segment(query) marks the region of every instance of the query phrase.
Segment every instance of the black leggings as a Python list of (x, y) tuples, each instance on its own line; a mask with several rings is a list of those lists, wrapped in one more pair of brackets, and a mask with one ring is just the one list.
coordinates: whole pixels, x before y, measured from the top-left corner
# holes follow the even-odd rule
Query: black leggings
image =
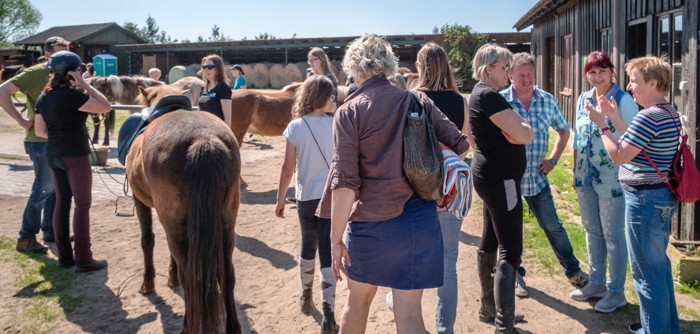
[(301, 230), (302, 239), (301, 246), (301, 258), (307, 260), (311, 260), (315, 259), (317, 248), (319, 253), (320, 267), (326, 268), (331, 266), (331, 253), (330, 232), (331, 228), (330, 219), (326, 219), (317, 217), (315, 215), (320, 199), (305, 201), (297, 201), (297, 208)]
[(484, 252), (500, 252), (499, 260), (504, 259), (514, 267), (519, 268), (523, 249), (523, 207), (521, 195), (521, 178), (505, 180), (501, 178), (491, 177), (480, 178), (474, 177), (474, 188), (484, 203), (483, 212), (483, 230), (481, 243), (479, 249)]

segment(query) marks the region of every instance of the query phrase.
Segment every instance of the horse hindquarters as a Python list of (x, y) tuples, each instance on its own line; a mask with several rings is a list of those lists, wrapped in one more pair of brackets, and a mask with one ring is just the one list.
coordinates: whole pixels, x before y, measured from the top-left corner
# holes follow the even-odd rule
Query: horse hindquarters
[[(218, 333), (222, 327), (221, 315), (225, 309), (221, 307), (234, 301), (225, 300), (230, 296), (226, 290), (223, 301), (218, 288), (224, 289), (230, 284), (232, 269), (225, 263), (231, 261), (226, 249), (227, 243), (223, 241), (223, 231), (229, 230), (223, 225), (229, 222), (222, 218), (222, 208), (229, 187), (235, 183), (231, 175), (231, 170), (236, 170), (230, 149), (217, 137), (200, 137), (193, 142), (188, 150), (186, 171), (188, 176), (189, 210), (187, 225), (187, 250), (185, 266), (179, 268), (184, 273), (182, 282), (185, 293), (186, 319), (184, 333)], [(227, 319), (227, 322), (235, 321), (235, 327), (241, 330), (237, 319)]]

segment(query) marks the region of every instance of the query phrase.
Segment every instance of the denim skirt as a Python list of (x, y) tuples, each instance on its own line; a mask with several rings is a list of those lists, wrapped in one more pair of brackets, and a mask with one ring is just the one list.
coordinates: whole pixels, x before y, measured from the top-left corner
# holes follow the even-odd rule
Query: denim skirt
[(444, 250), (442, 236), (434, 201), (425, 201), (415, 194), (406, 202), (402, 214), (395, 218), (383, 221), (350, 222), (347, 231), (346, 245), (352, 266), (345, 265), (349, 278), (355, 281), (378, 286), (407, 290), (437, 288), (443, 285)]

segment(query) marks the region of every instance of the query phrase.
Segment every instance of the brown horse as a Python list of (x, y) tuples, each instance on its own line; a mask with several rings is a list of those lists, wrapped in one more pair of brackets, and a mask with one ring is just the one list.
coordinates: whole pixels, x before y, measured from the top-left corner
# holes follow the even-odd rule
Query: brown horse
[[(86, 82), (105, 95), (106, 98), (113, 104), (131, 105), (137, 102), (137, 98), (140, 94), (139, 87), (161, 86), (161, 82), (148, 78), (121, 76), (112, 76), (106, 77), (93, 77), (86, 79)], [(108, 113), (103, 115), (103, 121), (98, 114), (91, 114), (94, 129), (92, 143), (98, 143), (101, 122), (105, 124), (105, 135), (103, 141), (103, 145), (108, 146), (110, 141), (109, 134), (114, 131), (115, 123), (115, 112), (113, 110)]]
[[(241, 163), (239, 150), (235, 139), (225, 123), (209, 113), (178, 110), (163, 115), (154, 120), (134, 142), (127, 157), (127, 177), (133, 190), (133, 197), (142, 232), (141, 243), (145, 260), (144, 280), (139, 292), (146, 294), (154, 291), (155, 269), (153, 263), (154, 235), (152, 229), (152, 213), (151, 208), (155, 208), (166, 234), (169, 249), (171, 253), (171, 263), (168, 285), (174, 287), (182, 283), (184, 291), (185, 313), (183, 324), (183, 333), (240, 333), (241, 329), (238, 321), (233, 294), (235, 281), (232, 257), (235, 241), (234, 229), (240, 200), (240, 181)], [(166, 86), (146, 88), (147, 94), (140, 98), (145, 106), (149, 106), (167, 95), (186, 93)]]
[(174, 88), (187, 91), (185, 95), (189, 97), (193, 106), (197, 106), (200, 96), (203, 85), (204, 85), (202, 80), (198, 78), (194, 77), (184, 77), (169, 86)]
[(248, 90), (235, 90), (232, 94), (232, 123), (231, 128), (239, 145), (243, 145), (243, 138), (247, 132), (267, 136), (281, 136), (292, 119), (292, 114), (291, 112), (296, 92), (302, 83), (293, 83), (283, 88), (280, 92), (273, 93)]

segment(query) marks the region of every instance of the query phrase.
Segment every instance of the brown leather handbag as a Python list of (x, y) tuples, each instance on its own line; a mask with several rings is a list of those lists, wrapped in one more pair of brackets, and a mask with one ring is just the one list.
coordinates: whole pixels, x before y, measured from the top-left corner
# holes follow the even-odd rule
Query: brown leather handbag
[(403, 170), (413, 190), (423, 199), (427, 201), (434, 201), (441, 198), (443, 172), (443, 158), (441, 149), (437, 137), (420, 101), (414, 93), (411, 93), (411, 101), (409, 106), (403, 138)]

